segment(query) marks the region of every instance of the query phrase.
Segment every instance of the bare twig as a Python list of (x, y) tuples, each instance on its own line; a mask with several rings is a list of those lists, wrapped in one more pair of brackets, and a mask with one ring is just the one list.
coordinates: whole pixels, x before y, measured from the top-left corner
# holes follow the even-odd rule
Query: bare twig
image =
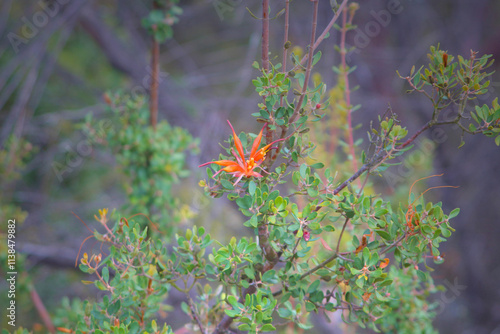
[(371, 168), (371, 166), (367, 164), (364, 164), (361, 168), (356, 171), (352, 176), (337, 187), (334, 189), (333, 194), (336, 195), (342, 190), (346, 187), (352, 182), (361, 176), (363, 173)]
[(304, 83), (302, 89), (302, 91), (297, 104), (295, 108), (294, 112), (290, 118), (289, 123), (292, 124), (298, 116), (306, 93), (311, 72), (314, 49), (312, 46), (315, 40), (317, 26), (318, 8), (318, 0), (313, 0), (313, 14), (312, 23), (311, 36), (309, 48), (309, 55), (307, 63)]
[(422, 133), (426, 130), (430, 128), (433, 124), (430, 122), (429, 122), (426, 124), (419, 130), (410, 138), (403, 143), (398, 146), (397, 149), (401, 149), (404, 148), (409, 145)]
[[(333, 17), (320, 35), (317, 39), (312, 48), (313, 52), (321, 43), (325, 38), (325, 37), (329, 32), (339, 17), (340, 13), (342, 12), (348, 1), (349, 0), (344, 0)], [(310, 54), (306, 54), (301, 60), (299, 64), (295, 64), (297, 65), (293, 68), (293, 71), (296, 71), (299, 67), (303, 66), (308, 59)]]
[(261, 54), (262, 60), (262, 66), (264, 71), (267, 72), (269, 71), (269, 0), (263, 0), (262, 3), (262, 56)]
[(192, 299), (188, 296), (188, 304), (190, 308), (191, 312), (192, 315), (195, 321), (196, 321), (201, 333), (203, 334), (207, 334), (208, 333), (204, 328), (196, 312)]
[(337, 255), (339, 252), (340, 246), (342, 237), (346, 227), (350, 219), (351, 218), (346, 218), (345, 222), (344, 223), (340, 234), (339, 237), (337, 244), (336, 251)]
[[(269, 71), (269, 0), (262, 0), (262, 47), (261, 56), (262, 66), (264, 74), (267, 74)], [(268, 123), (265, 128), (265, 133), (266, 141), (269, 143), (273, 141), (273, 134), (270, 130)], [(268, 110), (268, 111), (272, 117), (272, 110)], [(263, 96), (263, 101), (265, 106), (265, 96)]]
[(370, 174), (369, 171), (366, 175), (365, 180), (364, 180), (362, 185), (361, 186), (361, 187), (358, 192), (358, 197), (360, 196), (363, 191), (363, 190), (365, 187), (369, 178)]
[[(391, 152), (381, 152), (381, 154), (373, 159), (374, 161), (370, 163), (365, 164), (360, 168), (348, 179), (334, 189), (333, 194), (336, 195), (348, 185), (352, 182), (360, 177), (364, 172), (368, 171), (379, 164), (379, 162), (386, 159)], [(440, 123), (435, 123), (429, 122), (413, 135), (413, 136), (403, 143), (397, 146), (394, 150), (400, 150), (413, 143), (416, 138), (426, 130), (430, 128), (434, 125), (440, 125)], [(320, 207), (318, 205), (318, 210)]]
[[(282, 73), (286, 74), (287, 70), (286, 71), (288, 52), (289, 44), (290, 44), (288, 40), (289, 26), (289, 6), (290, 0), (285, 0), (285, 16), (284, 31), (283, 52), (283, 56)], [(282, 107), (283, 106), (284, 98), (282, 95), (280, 98), (280, 107)]]
[[(340, 49), (342, 72), (343, 77), (344, 81), (344, 93), (347, 111), (347, 141), (352, 161), (352, 167), (354, 172), (358, 169), (353, 138), (352, 117), (352, 108), (350, 96), (350, 92), (349, 77), (348, 68), (346, 62), (346, 57), (347, 51), (345, 42), (346, 38), (346, 34), (348, 30), (348, 27), (352, 22), (353, 15), (352, 14), (347, 21), (348, 9), (346, 6), (342, 12), (342, 25), (341, 34)], [(358, 186), (360, 186), (359, 178), (358, 181)]]
[[(300, 276), (299, 280), (301, 280), (306, 277), (312, 274), (318, 270), (324, 267), (329, 263), (334, 260), (338, 257), (338, 254), (336, 252), (333, 254), (328, 258), (319, 264)], [(283, 291), (284, 290), (280, 290), (273, 293), (273, 296), (277, 296), (281, 294)]]
[[(335, 14), (319, 37), (315, 40), (316, 29), (317, 25), (317, 17), (318, 0), (313, 1), (316, 14), (313, 14), (316, 18), (313, 22), (313, 27), (311, 35), (314, 36), (309, 46), (309, 51), (302, 59), (299, 64), (296, 64), (294, 68), (289, 73), (296, 70), (301, 67), (308, 61), (308, 64), (312, 64), (312, 57), (315, 50), (325, 38), (329, 31), (332, 27), (339, 17), (340, 13), (343, 9), (348, 1), (349, 0), (344, 0)], [(303, 101), (305, 91), (303, 88), (299, 102), (296, 107), (292, 115), (289, 120), (289, 124), (292, 124), (297, 117)], [(275, 161), (278, 155), (281, 150), (283, 144), (280, 143), (272, 158), (268, 159), (266, 165), (269, 166)], [(309, 78), (310, 72), (310, 66), (306, 66), (309, 70), (308, 72), (306, 68), (306, 77), (304, 83), (304, 88), (306, 88)], [(281, 129), (281, 133), (280, 138), (284, 138), (288, 130), (288, 127), (284, 126)]]
[(406, 236), (406, 233), (405, 233), (393, 243), (382, 250), (379, 254), (380, 255), (384, 254), (394, 247), (398, 245), (400, 241), (401, 242)]
[(32, 286), (30, 290), (30, 295), (34, 305), (45, 326), (47, 329), (51, 334), (55, 334), (56, 330), (48, 312), (43, 303), (34, 286)]

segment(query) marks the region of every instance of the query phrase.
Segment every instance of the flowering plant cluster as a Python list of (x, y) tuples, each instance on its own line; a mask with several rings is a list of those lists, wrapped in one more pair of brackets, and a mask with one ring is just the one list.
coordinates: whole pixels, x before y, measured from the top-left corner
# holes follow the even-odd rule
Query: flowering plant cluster
[[(181, 307), (191, 321), (184, 326), (192, 332), (210, 333), (261, 332), (312, 329), (311, 314), (320, 314), (330, 321), (339, 321), (384, 333), (436, 333), (431, 324), (438, 305), (426, 298), (439, 289), (430, 274), (433, 266), (444, 261), (439, 247), (453, 232), (453, 218), (459, 214), (459, 208), (445, 213), (440, 202), (434, 203), (424, 198), (428, 190), (452, 186), (446, 185), (415, 190), (424, 180), (438, 175), (415, 178), (405, 198), (387, 198), (377, 193), (372, 177), (385, 173), (397, 158), (409, 152), (418, 136), (434, 126), (455, 124), (465, 134), (484, 134), (500, 144), (500, 108), (496, 99), (492, 104), (470, 108), (477, 96), (486, 93), (489, 57), (472, 52), (469, 58), (456, 57), (436, 47), (430, 49), (429, 64), (404, 76), (411, 92), (422, 94), (431, 101), (431, 116), (421, 129), (410, 135), (391, 109), (370, 126), (367, 145), (362, 149), (360, 140), (355, 140), (351, 114), (361, 108), (351, 104), (349, 75), (354, 69), (346, 65), (346, 34), (355, 28), (353, 18), (359, 6), (349, 0), (337, 1), (330, 21), (322, 33), (318, 31), (318, 0), (311, 0), (310, 42), (306, 48), (295, 47), (288, 39), (290, 1), (286, 0), (283, 12), (285, 32), (281, 62), (272, 64), (269, 49), (270, 23), (269, 0), (262, 0), (262, 58), (253, 65), (261, 74), (253, 81), (259, 100), (254, 116), (263, 126), (258, 134), (236, 133), (229, 121), (232, 137), (222, 156), (198, 167), (206, 167), (207, 177), (199, 182), (207, 195), (216, 198), (226, 196), (238, 209), (251, 236), (230, 239), (226, 244), (215, 240), (204, 227), (193, 227), (177, 234), (163, 225), (176, 221), (169, 216), (176, 206), (171, 200), (171, 183), (158, 190), (158, 185), (182, 169), (185, 149), (189, 148), (190, 137), (181, 130), (174, 130), (148, 117), (140, 101), (111, 102), (112, 106), (126, 106), (121, 118), (124, 130), (109, 134), (108, 141), (116, 143), (118, 160), (130, 178), (130, 200), (155, 218), (147, 221), (142, 215), (127, 215), (102, 209), (96, 217), (104, 232), (93, 231), (90, 237), (109, 247), (107, 253), (83, 254), (79, 268), (95, 278), (83, 283), (93, 284), (106, 294), (97, 301), (66, 301), (56, 317), (58, 330), (68, 333), (173, 333), (168, 324), (159, 325), (159, 314), (170, 312), (172, 308), (164, 302), (174, 289), (185, 297)], [(333, 69), (338, 78), (337, 85), (328, 91), (314, 67), (322, 57), (317, 48), (336, 27), (342, 40), (336, 47), (342, 62)], [(162, 135), (171, 139), (167, 144), (175, 151), (175, 159), (156, 142)], [(183, 140), (173, 138), (172, 131), (178, 131)], [(157, 168), (170, 164), (171, 170)]]

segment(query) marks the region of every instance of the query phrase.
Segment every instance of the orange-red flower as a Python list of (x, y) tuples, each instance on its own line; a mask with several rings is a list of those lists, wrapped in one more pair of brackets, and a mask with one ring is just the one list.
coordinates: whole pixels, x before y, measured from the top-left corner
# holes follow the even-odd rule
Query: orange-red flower
[(262, 129), (254, 141), (250, 153), (249, 158), (245, 159), (242, 143), (236, 134), (230, 122), (227, 121), (233, 132), (234, 143), (237, 153), (232, 148), (232, 152), (236, 160), (223, 160), (208, 162), (201, 165), (198, 167), (202, 167), (213, 163), (224, 167), (215, 174), (214, 177), (221, 172), (224, 171), (238, 178), (234, 184), (236, 185), (243, 177), (264, 177), (254, 170), (260, 167), (261, 163), (265, 160), (266, 153), (270, 150), (273, 144), (284, 139), (279, 139), (259, 149), (260, 144), (262, 139), (263, 131), (266, 125)]

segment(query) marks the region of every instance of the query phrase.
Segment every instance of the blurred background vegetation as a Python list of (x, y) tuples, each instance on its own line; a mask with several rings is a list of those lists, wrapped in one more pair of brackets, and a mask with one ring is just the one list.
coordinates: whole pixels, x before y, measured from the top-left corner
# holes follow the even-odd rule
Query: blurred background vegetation
[[(133, 95), (148, 92), (151, 69), (149, 63), (150, 37), (140, 24), (152, 6), (150, 1), (93, 1), (89, 0), (57, 1), (1, 0), (0, 5), (0, 141), (2, 150), (16, 145), (14, 157), (0, 153), (2, 225), (11, 214), (22, 220), (21, 210), (29, 215), (17, 231), (17, 250), (26, 256), (24, 275), (29, 277), (49, 312), (59, 306), (63, 297), (92, 297), (98, 294), (95, 288), (82, 285), (83, 274), (74, 267), (79, 245), (88, 233), (85, 227), (71, 212), (75, 213), (92, 227), (94, 214), (99, 208), (120, 208), (127, 197), (121, 183), (125, 176), (115, 171), (116, 163), (112, 154), (93, 141), (81, 126), (90, 112), (95, 119), (114, 121), (105, 113), (104, 92), (122, 89)], [(216, 143), (228, 137), (225, 119), (230, 119), (238, 130), (257, 132), (258, 125), (250, 121), (259, 99), (250, 82), (258, 73), (250, 64), (260, 58), (260, 24), (247, 10), (257, 12), (260, 2), (236, 0), (182, 0), (179, 5), (183, 10), (171, 40), (161, 46), (160, 119), (184, 128), (200, 140), (200, 154), (187, 155), (187, 167), (192, 174), (173, 189), (186, 214), (179, 219), (181, 229), (195, 224), (204, 226), (220, 240), (249, 232), (242, 229), (241, 216), (229, 201), (210, 202), (196, 184), (203, 174), (196, 166), (217, 156), (221, 149)], [(414, 154), (406, 156), (405, 162), (377, 181), (377, 191), (391, 195), (399, 185), (409, 185), (425, 172), (429, 176), (429, 158), (433, 157), (433, 170), (446, 172), (441, 183), (460, 186), (460, 190), (438, 189), (432, 196), (442, 199), (445, 212), (459, 206), (462, 212), (453, 222), (457, 231), (443, 247), (446, 259), (434, 275), (437, 283), (448, 285), (449, 291), (435, 297), (443, 303), (435, 323), (441, 333), (500, 333), (500, 263), (499, 222), (500, 156), (493, 141), (471, 136), (467, 145), (457, 150), (460, 140), (459, 129), (447, 128), (426, 133), (428, 140), (417, 143)], [(369, 123), (391, 106), (412, 134), (432, 112), (427, 101), (418, 96), (404, 94), (407, 87), (395, 72), (407, 75), (412, 64), (425, 64), (429, 46), (440, 43), (441, 49), (468, 57), (471, 49), (500, 60), (500, 2), (492, 0), (388, 0), (359, 0), (360, 8), (355, 19), (359, 29), (348, 36), (348, 43), (358, 48), (348, 56), (349, 65), (358, 67), (351, 77), (351, 86), (360, 85), (353, 95), (354, 104), (361, 103), (363, 107), (354, 114), (354, 124), (363, 123), (355, 132), (355, 138), (365, 138)], [(297, 1), (292, 5), (290, 39), (294, 47), (307, 45), (309, 36), (308, 1)], [(339, 62), (338, 54), (323, 44), (323, 56), (317, 72), (330, 87), (336, 84), (331, 67)], [(20, 290), (18, 323), (28, 327), (41, 322), (27, 294)], [(278, 55), (282, 45), (281, 17), (271, 21), (271, 52)], [(487, 103), (500, 94), (500, 74), (494, 73), (491, 79), (490, 92), (479, 103)], [(321, 0), (320, 28), (331, 18), (330, 3)], [(175, 329), (188, 318), (174, 313), (167, 319)], [(315, 332), (332, 333), (318, 318)], [(397, 13), (384, 16), (380, 12), (393, 7)], [(272, 5), (275, 14), (283, 5), (275, 0)], [(173, 293), (168, 303), (175, 305), (180, 302)], [(11, 135), (27, 140), (12, 144)], [(13, 165), (22, 178), (11, 174)], [(330, 38), (339, 38), (333, 30)], [(20, 40), (13, 35), (28, 37)]]

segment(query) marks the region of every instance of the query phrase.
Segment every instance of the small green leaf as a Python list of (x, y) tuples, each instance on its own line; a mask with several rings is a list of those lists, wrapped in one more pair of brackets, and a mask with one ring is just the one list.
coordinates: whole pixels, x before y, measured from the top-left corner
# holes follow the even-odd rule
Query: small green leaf
[(310, 294), (314, 292), (319, 288), (320, 284), (321, 283), (319, 279), (315, 281), (309, 286), (309, 287), (307, 291)]
[[(262, 333), (263, 332), (275, 331), (277, 329), (271, 324), (264, 324), (261, 329)], [(240, 327), (239, 329), (241, 329)]]
[(233, 306), (237, 304), (237, 300), (235, 296), (234, 295), (229, 295), (227, 298), (227, 302), (228, 300), (229, 304), (233, 305)]
[(244, 223), (244, 226), (249, 227), (257, 228), (256, 227), (258, 226), (258, 222), (257, 215), (253, 215), (249, 220)]
[(246, 267), (245, 266), (244, 271), (248, 278), (253, 279), (255, 279), (255, 275), (254, 270), (250, 269), (252, 268)]
[(106, 291), (104, 290), (108, 290), (107, 289), (101, 281), (95, 281), (95, 285), (98, 289)]
[(455, 209), (451, 211), (448, 217), (450, 219), (454, 218), (455, 217), (459, 214), (460, 210), (460, 208), (455, 208)]
[(230, 190), (234, 190), (234, 186), (233, 185), (230, 181), (223, 179), (221, 181), (221, 185), (226, 189)]
[(440, 229), (442, 234), (442, 235), (447, 238), (451, 236), (451, 231), (448, 230), (448, 229), (443, 226), (442, 225)]
[(120, 309), (121, 305), (121, 303), (119, 299), (114, 303), (109, 305), (107, 309), (108, 314), (113, 315), (117, 313)]
[(380, 287), (387, 286), (392, 284), (393, 280), (389, 279), (387, 280), (386, 280), (382, 282), (379, 284), (377, 285)]
[(417, 275), (421, 281), (426, 281), (427, 279), (426, 273), (420, 270), (416, 270), (417, 274)]
[(254, 196), (256, 188), (256, 184), (252, 179), (249, 183), (248, 188), (249, 194), (252, 196)]
[(236, 203), (240, 208), (248, 210), (249, 209), (252, 207), (253, 201), (252, 197), (248, 195), (245, 195), (245, 196), (236, 200)]
[(226, 309), (225, 312), (228, 316), (233, 318), (237, 316), (239, 313), (239, 311), (235, 310), (230, 310)]
[(314, 66), (321, 58), (322, 53), (320, 52), (322, 51), (318, 51), (313, 57), (312, 65)]
[(306, 172), (307, 170), (307, 166), (306, 164), (302, 164), (299, 169), (300, 175), (302, 178), (306, 178), (307, 176)]
[(319, 169), (323, 168), (324, 166), (324, 164), (319, 162), (319, 163), (312, 164), (310, 167), (312, 168)]
[(363, 250), (363, 260), (366, 262), (368, 262), (371, 256), (371, 255), (370, 251), (368, 247), (365, 247)]
[(417, 72), (417, 73), (414, 78), (414, 82), (413, 80), (415, 86), (417, 86), (419, 83), (421, 79), (421, 75), (420, 72)]
[(363, 288), (365, 280), (366, 280), (364, 276), (359, 277), (356, 281), (356, 285), (360, 288)]
[(305, 305), (306, 306), (306, 310), (307, 312), (311, 312), (315, 310), (316, 308), (314, 304), (308, 301), (307, 301)]
[(383, 239), (388, 240), (390, 239), (390, 235), (386, 231), (380, 230), (376, 230), (376, 233), (382, 237)]
[(262, 279), (263, 282), (272, 283), (277, 283), (278, 281), (276, 275), (276, 271), (273, 269), (268, 271), (263, 274)]
[(279, 308), (278, 310), (278, 314), (279, 314), (281, 318), (288, 318), (292, 316), (293, 315), (292, 311), (286, 308)]

